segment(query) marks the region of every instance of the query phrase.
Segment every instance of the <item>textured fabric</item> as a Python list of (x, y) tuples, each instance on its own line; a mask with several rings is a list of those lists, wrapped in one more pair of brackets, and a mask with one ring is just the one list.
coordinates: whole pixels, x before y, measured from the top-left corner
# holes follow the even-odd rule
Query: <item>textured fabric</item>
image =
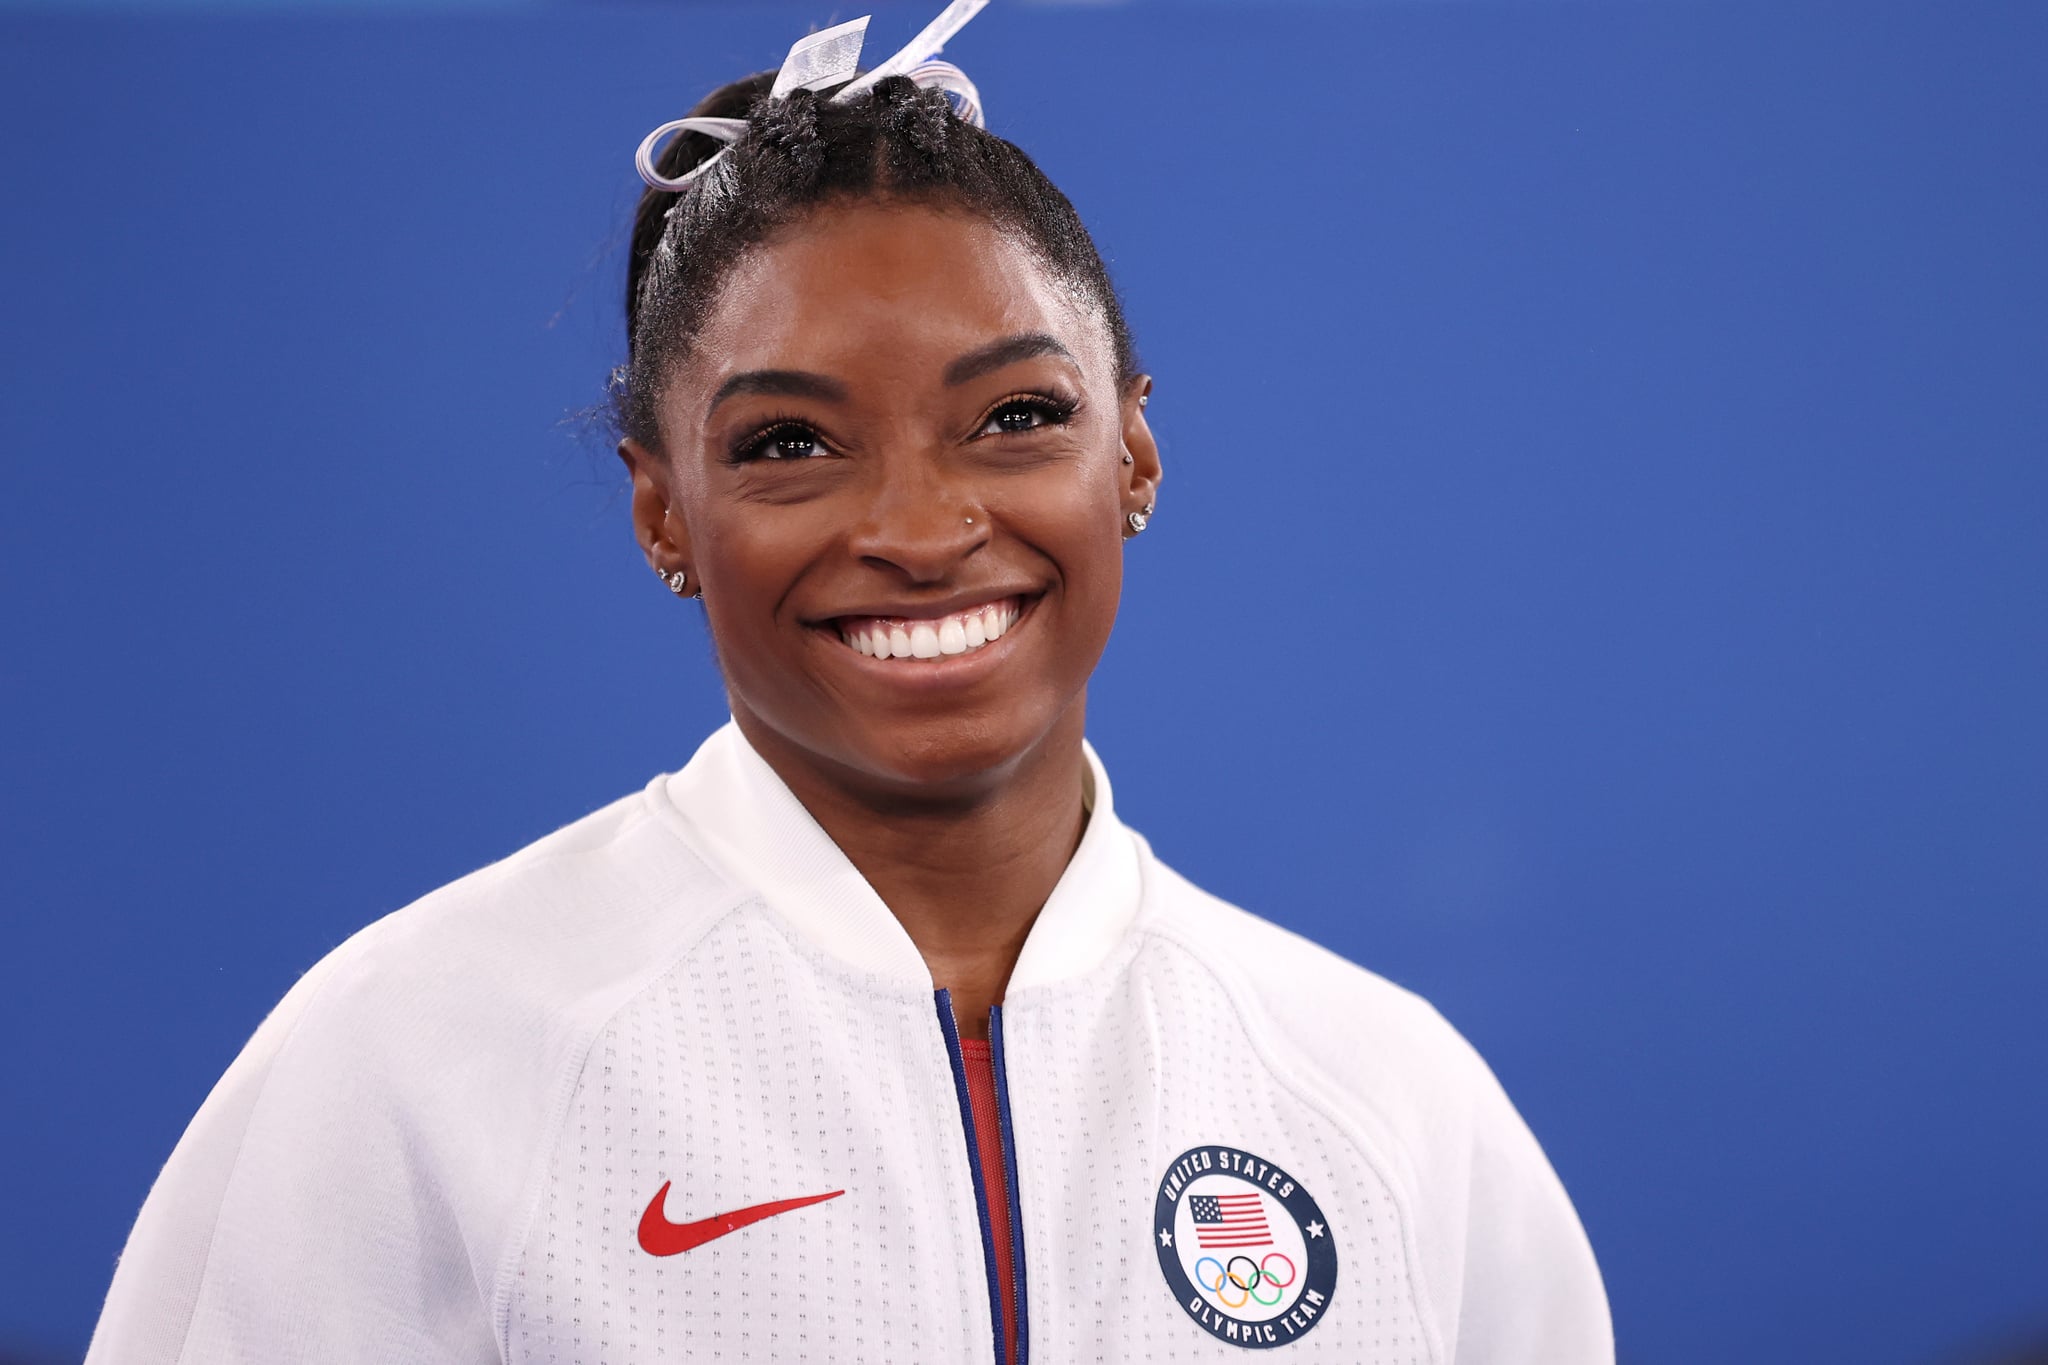
[[(892, 915), (760, 758), (729, 725), (680, 771), (365, 929), (309, 971), (265, 1022), (195, 1117), (150, 1194), (123, 1255), (88, 1359), (94, 1365), (289, 1365), (293, 1362), (991, 1361), (1001, 1313), (991, 1297), (966, 1129), (928, 971)], [(1238, 1360), (1242, 1330), (1269, 1332), (1285, 1359), (1443, 1365), (1602, 1365), (1613, 1358), (1605, 1302), (1591, 1253), (1561, 1186), (1486, 1066), (1429, 1006), (1406, 992), (1184, 882), (1117, 820), (1106, 774), (1089, 752), (1094, 811), (1073, 861), (1031, 930), (1002, 1009), (1001, 1047), (1021, 1228), (1019, 1336), (1033, 1361)], [(1272, 1226), (1273, 1247), (1196, 1260), (1217, 1229), (1218, 1192), (1249, 1201)], [(1281, 1299), (1270, 1320), (1244, 1327), (1216, 1304)], [(816, 1200), (765, 1216), (757, 1205)]]
[(1016, 1299), (1009, 1184), (1001, 1138), (995, 1070), (989, 1042), (964, 1038), (961, 1042), (980, 1172), (992, 1228), (992, 1239), (1004, 1322), (1005, 1360), (1017, 1361)]

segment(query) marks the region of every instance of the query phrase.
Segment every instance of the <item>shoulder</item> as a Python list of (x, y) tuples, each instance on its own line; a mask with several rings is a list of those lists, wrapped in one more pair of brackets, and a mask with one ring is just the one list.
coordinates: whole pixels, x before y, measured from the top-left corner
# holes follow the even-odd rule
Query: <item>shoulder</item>
[(309, 971), (278, 1008), (285, 1034), (275, 1039), (273, 1063), (326, 1076), (362, 1074), (414, 1112), (489, 1113), (511, 1096), (528, 1116), (546, 1110), (544, 1087), (559, 1084), (609, 1017), (669, 968), (722, 917), (745, 899), (683, 841), (644, 790), (612, 802), (495, 863), (467, 874), (356, 932)]
[[(202, 1105), (153, 1187), (119, 1264), (92, 1359), (279, 1358), (246, 1345), (318, 1320), (326, 1356), (351, 1359), (396, 1354), (423, 1359), (474, 1358), (492, 1345), (491, 1307), (482, 1299), (421, 1319), (391, 1256), (452, 1273), (494, 1298), (536, 1198), (537, 1182), (569, 1101), (604, 1025), (744, 900), (693, 852), (643, 792), (600, 809), (499, 862), (463, 877), (357, 932), (308, 971), (265, 1020)], [(323, 1294), (349, 1297), (361, 1311), (340, 1321), (322, 1312)]]
[(424, 1154), (445, 1147), (452, 1156), (485, 1133), (513, 1148), (523, 1133), (537, 1143), (606, 1021), (659, 978), (746, 896), (723, 880), (678, 835), (643, 791), (601, 808), (503, 859), (451, 882), (359, 931), (320, 960), (289, 992), (236, 1063), (245, 1085), (261, 1088), (260, 1127), (287, 1129), (332, 1118), (339, 1110), (370, 1116)]
[(490, 1204), (527, 1180), (546, 1148), (593, 1049), (609, 1021), (672, 969), (719, 921), (749, 898), (715, 872), (678, 834), (643, 790), (612, 802), (501, 860), (457, 879), (358, 931), (306, 974), (250, 1046), (262, 1067), (247, 1079), (262, 1090), (254, 1130), (268, 1141), (244, 1152), (290, 1148), (297, 1133), (348, 1118), (436, 1171), (456, 1194), (488, 1166), (476, 1198)]
[(1498, 1088), (1488, 1068), (1470, 1045), (1425, 998), (1301, 936), (1199, 888), (1157, 858), (1147, 856), (1148, 932), (1192, 957), (1217, 978), (1253, 1034), (1268, 1046), (1270, 1063), (1352, 1111), (1369, 1110), (1379, 1122), (1406, 1131), (1447, 1111), (1467, 1108), (1476, 1094)]
[(355, 1030), (364, 1043), (388, 1034), (422, 1050), (460, 1043), (422, 1025), (459, 1026), (466, 1018), (485, 1028), (543, 1020), (590, 1024), (618, 1006), (620, 993), (651, 977), (742, 898), (678, 837), (642, 791), (599, 809), (501, 860), (457, 879), (362, 929), (330, 953), (302, 983), (312, 989), (299, 1030), (323, 1020)]
[(1597, 1265), (1563, 1185), (1490, 1068), (1468, 1041), (1424, 998), (1258, 916), (1199, 889), (1147, 853), (1147, 933), (1153, 941), (1190, 959), (1219, 984), (1270, 1074), (1279, 1084), (1340, 1126), (1390, 1185), (1414, 1233), (1417, 1264), (1455, 1358), (1493, 1361), (1612, 1360), (1611, 1334)]
[(643, 973), (666, 950), (684, 945), (742, 897), (683, 841), (645, 790), (616, 800), (501, 860), (455, 880), (362, 930), (332, 954), (345, 977), (373, 997), (417, 998), (518, 1008), (536, 1005), (554, 1013), (601, 1001), (614, 987)]

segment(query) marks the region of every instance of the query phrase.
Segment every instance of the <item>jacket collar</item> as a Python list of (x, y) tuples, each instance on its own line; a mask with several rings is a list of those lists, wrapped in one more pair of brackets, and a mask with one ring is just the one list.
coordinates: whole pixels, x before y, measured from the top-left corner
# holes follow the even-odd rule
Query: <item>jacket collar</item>
[[(878, 895), (734, 724), (729, 722), (711, 735), (684, 768), (654, 784), (682, 819), (688, 838), (728, 881), (757, 893), (770, 909), (806, 940), (856, 970), (927, 991), (935, 988), (929, 971), (911, 939)], [(1110, 955), (1138, 914), (1141, 884), (1137, 838), (1116, 819), (1108, 777), (1095, 750), (1084, 743), (1090, 815), (1081, 843), (1034, 923), (1009, 982), (1009, 993), (1091, 972)]]

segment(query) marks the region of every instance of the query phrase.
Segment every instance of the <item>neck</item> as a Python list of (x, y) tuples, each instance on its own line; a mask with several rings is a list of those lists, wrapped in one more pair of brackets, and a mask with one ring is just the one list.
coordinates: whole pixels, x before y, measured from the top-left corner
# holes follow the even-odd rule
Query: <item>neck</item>
[(988, 785), (930, 800), (861, 786), (743, 716), (741, 730), (898, 919), (923, 958), (936, 984), (949, 990), (963, 1036), (985, 1038), (990, 1008), (998, 1004), (1033, 922), (1067, 867), (1085, 828), (1082, 708), (1078, 705), (1042, 741)]

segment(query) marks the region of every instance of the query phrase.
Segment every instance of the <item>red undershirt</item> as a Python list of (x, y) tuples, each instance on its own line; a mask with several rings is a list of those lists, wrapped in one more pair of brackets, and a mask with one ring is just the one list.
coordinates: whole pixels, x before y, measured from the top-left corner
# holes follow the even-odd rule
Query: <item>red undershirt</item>
[(986, 1194), (1002, 1308), (1005, 1360), (1015, 1361), (1017, 1332), (1009, 1193), (1006, 1182), (994, 1069), (989, 1041), (962, 1038), (961, 1047), (982, 1182)]

